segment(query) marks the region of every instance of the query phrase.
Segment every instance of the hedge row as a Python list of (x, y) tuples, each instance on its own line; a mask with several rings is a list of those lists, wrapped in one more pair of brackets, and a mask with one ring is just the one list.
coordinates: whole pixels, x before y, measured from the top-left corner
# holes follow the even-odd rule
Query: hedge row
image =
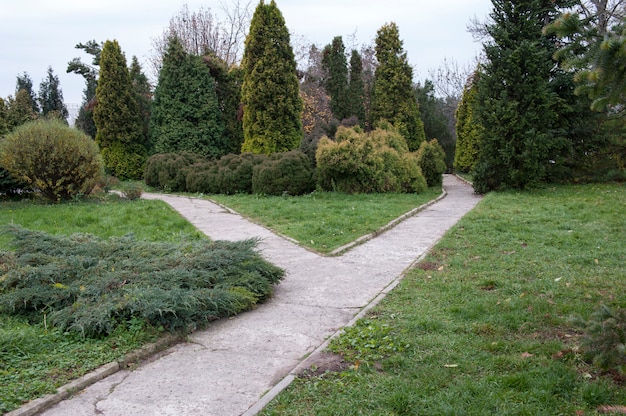
[(276, 153), (270, 156), (248, 153), (226, 155), (215, 161), (210, 161), (187, 154), (160, 154), (152, 156), (148, 161), (145, 172), (145, 180), (147, 184), (164, 190), (216, 194), (254, 193), (270, 195), (299, 195), (311, 192), (315, 189), (315, 171), (308, 157), (302, 152), (295, 150), (290, 152)]

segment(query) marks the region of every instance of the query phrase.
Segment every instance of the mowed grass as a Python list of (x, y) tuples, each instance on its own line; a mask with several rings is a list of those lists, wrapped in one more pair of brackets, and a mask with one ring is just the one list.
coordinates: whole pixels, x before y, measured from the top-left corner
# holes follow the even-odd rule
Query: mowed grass
[[(75, 233), (87, 233), (106, 238), (133, 233), (138, 240), (175, 242), (180, 241), (182, 237), (196, 239), (205, 237), (164, 202), (143, 200), (127, 201), (112, 195), (106, 199), (59, 204), (39, 203), (31, 201), (0, 201), (0, 226), (15, 224), (29, 229), (57, 235), (69, 235)], [(9, 235), (0, 234), (0, 249), (7, 249), (10, 242)]]
[(328, 253), (362, 236), (376, 231), (401, 215), (430, 201), (441, 195), (441, 189), (431, 188), (420, 194), (358, 194), (350, 195), (333, 192), (315, 192), (302, 196), (222, 195), (212, 195), (208, 198), (228, 207), (249, 218), (281, 234), (291, 237), (303, 245), (323, 253)]
[(398, 287), (364, 318), (331, 343), (330, 350), (346, 360), (343, 365), (325, 373), (313, 372), (297, 379), (263, 411), (263, 415), (571, 415), (622, 414), (626, 401), (626, 386), (623, 380), (603, 373), (584, 360), (580, 349), (584, 330), (577, 321), (588, 320), (599, 305), (626, 308), (626, 190), (622, 184), (559, 186), (531, 192), (490, 194), (455, 226), (417, 267), (408, 274)]
[[(0, 314), (0, 398), (0, 415), (36, 398), (54, 392), (60, 386), (104, 364), (113, 361), (147, 343), (156, 340), (160, 334), (159, 329), (147, 327), (140, 321), (133, 321), (121, 326), (111, 336), (95, 339), (82, 337), (74, 333), (65, 333), (42, 323), (29, 323), (26, 319)], [(0, 202), (0, 226), (15, 224), (30, 229), (55, 234), (89, 233), (105, 238), (133, 233), (139, 240), (176, 242), (185, 239), (199, 239), (205, 237), (166, 204), (159, 201), (125, 201), (112, 196), (103, 200), (56, 204), (52, 205), (28, 201), (15, 202), (7, 201)], [(11, 240), (7, 234), (0, 234), (0, 250), (11, 250)]]

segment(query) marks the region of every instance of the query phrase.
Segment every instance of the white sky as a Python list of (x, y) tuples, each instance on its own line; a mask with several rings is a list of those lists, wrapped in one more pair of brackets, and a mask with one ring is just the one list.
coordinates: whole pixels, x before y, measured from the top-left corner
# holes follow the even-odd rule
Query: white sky
[[(203, 6), (220, 16), (223, 5), (233, 4), (231, 0), (0, 0), (0, 98), (15, 94), (16, 77), (24, 72), (30, 74), (36, 94), (49, 66), (58, 77), (66, 103), (81, 103), (84, 80), (80, 75), (66, 73), (67, 63), (77, 56), (85, 63), (91, 63), (91, 56), (75, 48), (76, 44), (94, 40), (100, 42), (117, 38), (129, 64), (132, 56), (137, 56), (147, 75), (152, 76), (148, 62), (152, 47), (152, 39), (161, 35), (171, 18), (179, 12), (185, 3), (193, 13)], [(314, 1), (292, 0), (275, 0), (291, 33), (321, 47), (331, 42), (333, 37), (342, 35), (347, 48), (352, 47), (350, 35), (356, 34), (356, 46), (373, 43), (378, 28), (391, 21), (397, 24), (410, 62), (414, 67), (415, 81), (427, 79), (430, 71), (438, 68), (444, 59), (453, 60), (462, 65), (471, 64), (481, 48), (467, 31), (467, 25), (474, 16), (483, 21), (491, 9), (491, 0), (320, 0)], [(259, 0), (251, 0), (251, 10), (257, 6)]]

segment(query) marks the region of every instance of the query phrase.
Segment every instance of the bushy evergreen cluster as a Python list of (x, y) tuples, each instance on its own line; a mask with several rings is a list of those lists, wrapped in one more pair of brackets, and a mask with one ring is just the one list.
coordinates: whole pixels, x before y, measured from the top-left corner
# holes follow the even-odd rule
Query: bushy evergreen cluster
[(383, 124), (384, 129), (378, 129), (368, 134), (363, 132), (359, 129), (340, 127), (336, 134), (336, 142), (324, 137), (319, 143), (316, 154), (319, 186), (324, 190), (351, 193), (408, 192), (418, 193), (424, 191), (427, 185), (418, 163), (417, 153), (411, 153), (403, 136), (390, 126)]
[(284, 271), (266, 261), (255, 251), (256, 241), (227, 242), (198, 241), (179, 244), (142, 242), (135, 240), (132, 235), (104, 240), (85, 234), (76, 234), (68, 237), (54, 236), (19, 228), (12, 228), (8, 230), (14, 237), (15, 252), (0, 252), (0, 269), (5, 274), (0, 281), (0, 313), (24, 315), (37, 323), (45, 318), (47, 323), (69, 331), (76, 331), (87, 336), (109, 335), (118, 326), (136, 318), (170, 331), (192, 329), (219, 318), (233, 315), (246, 310), (271, 296), (274, 285), (282, 279)]
[(446, 170), (445, 157), (445, 152), (437, 140), (436, 138), (431, 140), (422, 142), (417, 152), (417, 162), (421, 169), (423, 175), (429, 187), (442, 185), (443, 174)]
[(187, 177), (187, 189), (191, 192), (225, 194), (248, 193), (252, 193), (252, 177), (255, 166), (265, 162), (268, 156), (261, 154), (243, 153), (241, 154), (231, 154), (224, 156), (217, 161), (198, 165), (193, 168), (189, 173)]

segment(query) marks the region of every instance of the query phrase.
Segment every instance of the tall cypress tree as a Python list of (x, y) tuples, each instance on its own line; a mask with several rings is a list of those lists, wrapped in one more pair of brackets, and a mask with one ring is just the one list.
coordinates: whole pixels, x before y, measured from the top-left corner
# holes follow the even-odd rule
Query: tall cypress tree
[(97, 104), (94, 109), (93, 116), (97, 130), (96, 141), (101, 150), (105, 165), (109, 173), (122, 179), (140, 179), (143, 174), (143, 165), (147, 156), (141, 115), (134, 91), (124, 55), (117, 40), (105, 41), (100, 57), (100, 76), (96, 90)]
[(406, 53), (403, 49), (403, 43), (399, 36), (399, 30), (395, 22), (385, 25), (378, 30), (375, 42), (376, 57), (379, 63), (379, 67), (376, 68), (371, 113), (372, 124), (375, 125), (382, 120), (386, 120), (394, 125), (405, 138), (411, 151), (416, 151), (425, 139), (424, 127), (420, 117), (419, 108), (413, 92), (413, 71), (408, 62)]
[(363, 78), (363, 64), (361, 56), (357, 50), (352, 50), (350, 61), (350, 72), (347, 97), (348, 105), (348, 117), (356, 116), (361, 127), (365, 128), (366, 124), (365, 103), (365, 84)]
[(84, 44), (80, 43), (75, 46), (76, 49), (81, 49), (93, 57), (91, 65), (83, 63), (80, 58), (75, 58), (68, 63), (67, 73), (73, 72), (84, 77), (86, 85), (83, 91), (83, 99), (79, 113), (75, 121), (75, 127), (76, 127), (95, 139), (97, 131), (93, 117), (93, 110), (96, 104), (96, 93), (98, 73), (98, 68), (100, 64), (100, 57), (102, 49), (102, 44), (92, 40)]
[(544, 181), (548, 174), (551, 163), (560, 159), (559, 154), (565, 151), (568, 146), (563, 129), (565, 124), (561, 116), (564, 110), (563, 102), (558, 96), (552, 83), (559, 76), (559, 70), (552, 58), (555, 51), (555, 40), (542, 35), (542, 28), (558, 15), (557, 4), (554, 0), (492, 0), (493, 6), (490, 23), (484, 27), (492, 39), (483, 45), (486, 59), (478, 84), (476, 115), (483, 127), (479, 153), (474, 173), (474, 186), (476, 191), (482, 193), (494, 190), (510, 188), (521, 189), (531, 184)]
[(325, 46), (322, 53), (322, 67), (326, 73), (325, 82), (325, 88), (330, 97), (330, 106), (334, 117), (340, 121), (350, 116), (349, 112), (348, 97), (348, 70), (344, 44), (341, 36), (336, 36), (331, 43)]
[(302, 101), (300, 96), (294, 54), (290, 44), (290, 37), (283, 17), (274, 0), (267, 4), (261, 0), (254, 13), (249, 33), (246, 39), (242, 65), (243, 71), (242, 100), (244, 107), (243, 123), (244, 137), (242, 152), (248, 152), (270, 154), (276, 152), (288, 151), (297, 148), (302, 140), (303, 132), (301, 119)]
[(163, 63), (156, 88), (150, 124), (151, 135), (154, 139), (156, 152), (162, 153), (173, 152), (189, 152), (212, 158), (216, 158), (228, 152), (224, 134), (224, 129), (215, 89), (215, 82), (201, 57), (187, 53), (179, 39), (175, 36), (169, 39), (168, 46), (163, 58)]
[(482, 135), (482, 126), (476, 119), (475, 108), (477, 97), (477, 82), (480, 75), (477, 70), (465, 87), (463, 94), (456, 111), (456, 127), (457, 135), (456, 148), (454, 160), (454, 167), (462, 172), (470, 172), (474, 167), (477, 162), (479, 141)]
[(54, 75), (51, 67), (49, 67), (47, 71), (47, 78), (41, 82), (39, 92), (39, 103), (41, 107), (41, 112), (44, 117), (52, 115), (66, 121), (69, 114), (64, 102), (62, 92), (60, 88), (60, 82), (58, 76)]

